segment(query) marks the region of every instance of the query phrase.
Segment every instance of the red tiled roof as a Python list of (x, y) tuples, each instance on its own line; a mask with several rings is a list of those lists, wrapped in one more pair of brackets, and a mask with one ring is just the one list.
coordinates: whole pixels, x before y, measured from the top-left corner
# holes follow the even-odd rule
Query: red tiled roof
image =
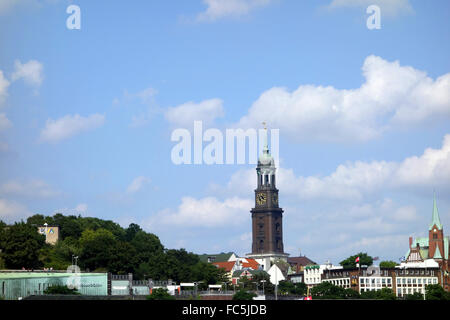
[(254, 270), (258, 270), (259, 266), (259, 264), (256, 260), (247, 258), (247, 263), (243, 262), (242, 263), (242, 267), (245, 268), (250, 268)]
[(222, 268), (226, 270), (228, 272), (230, 272), (234, 266), (235, 265), (235, 261), (228, 261), (226, 262), (219, 262), (211, 263), (214, 265), (218, 267), (218, 268)]

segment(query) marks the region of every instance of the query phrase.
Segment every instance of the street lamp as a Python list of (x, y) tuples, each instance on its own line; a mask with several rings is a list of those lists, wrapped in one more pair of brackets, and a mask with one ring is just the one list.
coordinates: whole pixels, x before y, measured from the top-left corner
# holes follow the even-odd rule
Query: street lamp
[(255, 284), (255, 287), (257, 294), (258, 292), (258, 282), (256, 281), (251, 282)]
[(266, 280), (261, 280), (260, 282), (262, 283), (263, 289), (263, 295), (265, 295), (264, 290), (264, 282), (265, 284)]
[(47, 242), (47, 228), (48, 224), (46, 223), (44, 223), (45, 229), (45, 236)]

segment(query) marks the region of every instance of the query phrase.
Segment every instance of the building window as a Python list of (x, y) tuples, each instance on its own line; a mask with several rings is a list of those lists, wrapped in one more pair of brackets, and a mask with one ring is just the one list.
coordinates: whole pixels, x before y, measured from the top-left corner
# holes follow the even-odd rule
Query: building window
[(437, 234), (433, 234), (433, 239), (438, 239), (438, 238)]

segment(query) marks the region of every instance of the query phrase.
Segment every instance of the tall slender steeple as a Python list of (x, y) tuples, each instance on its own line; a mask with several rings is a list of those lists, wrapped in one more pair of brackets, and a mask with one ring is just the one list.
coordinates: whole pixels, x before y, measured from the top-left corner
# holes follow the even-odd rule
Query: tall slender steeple
[(429, 225), (429, 230), (430, 230), (434, 227), (432, 226), (436, 226), (438, 230), (442, 230), (443, 227), (441, 223), (437, 206), (436, 201), (436, 197), (434, 192), (433, 203), (432, 220), (430, 226)]
[(429, 243), (428, 258), (433, 258), (440, 261), (445, 253), (445, 241), (443, 231), (443, 226), (440, 220), (436, 202), (436, 196), (434, 193), (433, 202), (432, 220), (429, 226)]

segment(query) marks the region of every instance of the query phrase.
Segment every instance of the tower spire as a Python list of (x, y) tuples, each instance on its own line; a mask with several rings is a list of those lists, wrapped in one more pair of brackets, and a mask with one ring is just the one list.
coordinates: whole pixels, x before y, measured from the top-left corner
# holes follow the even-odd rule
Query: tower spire
[(442, 225), (440, 219), (438, 210), (436, 202), (436, 196), (434, 191), (433, 200), (433, 205), (432, 220), (428, 230), (431, 230), (434, 225), (440, 230), (442, 229)]
[(266, 122), (262, 122), (262, 123), (264, 127), (263, 144), (263, 154), (267, 154), (269, 153), (268, 142), (267, 125), (267, 123)]

